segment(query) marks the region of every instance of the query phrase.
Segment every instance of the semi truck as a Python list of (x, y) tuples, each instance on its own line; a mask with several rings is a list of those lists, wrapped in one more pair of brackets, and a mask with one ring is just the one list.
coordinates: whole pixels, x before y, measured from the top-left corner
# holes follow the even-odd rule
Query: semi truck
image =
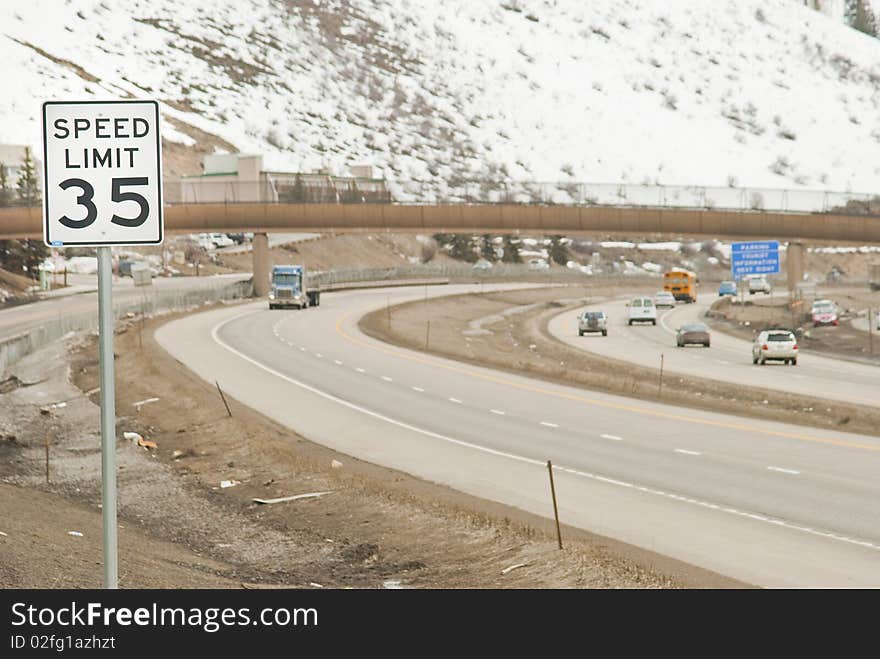
[(269, 310), (294, 307), (300, 310), (309, 306), (318, 306), (320, 302), (320, 291), (316, 288), (307, 288), (306, 268), (301, 265), (277, 265), (272, 268), (271, 288), (269, 295)]

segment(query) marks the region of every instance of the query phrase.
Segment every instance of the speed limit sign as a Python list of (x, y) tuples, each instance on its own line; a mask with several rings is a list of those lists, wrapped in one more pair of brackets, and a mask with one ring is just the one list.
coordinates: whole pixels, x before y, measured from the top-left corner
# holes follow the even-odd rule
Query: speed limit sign
[(43, 103), (44, 182), (44, 242), (52, 247), (160, 244), (163, 238), (161, 175), (161, 146), (158, 105), (155, 101), (82, 101), (62, 102), (51, 101)]

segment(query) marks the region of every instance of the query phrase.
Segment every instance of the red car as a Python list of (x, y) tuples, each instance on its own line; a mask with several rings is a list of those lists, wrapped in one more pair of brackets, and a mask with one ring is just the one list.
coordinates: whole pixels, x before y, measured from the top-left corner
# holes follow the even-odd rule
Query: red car
[(832, 325), (837, 326), (839, 323), (837, 308), (835, 304), (829, 300), (817, 300), (813, 305), (811, 313), (813, 325), (817, 327), (821, 325)]

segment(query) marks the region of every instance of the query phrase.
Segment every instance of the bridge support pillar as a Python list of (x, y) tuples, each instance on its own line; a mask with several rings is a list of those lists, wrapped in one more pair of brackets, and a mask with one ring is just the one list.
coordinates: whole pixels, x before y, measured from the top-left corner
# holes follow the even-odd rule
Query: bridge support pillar
[(268, 295), (270, 288), (270, 277), (268, 237), (266, 233), (254, 233), (252, 248), (253, 266), (253, 279), (254, 295), (258, 297), (263, 297)]
[(790, 294), (790, 299), (795, 299), (798, 285), (803, 281), (805, 258), (806, 249), (803, 243), (791, 241), (786, 249), (785, 266), (788, 287)]

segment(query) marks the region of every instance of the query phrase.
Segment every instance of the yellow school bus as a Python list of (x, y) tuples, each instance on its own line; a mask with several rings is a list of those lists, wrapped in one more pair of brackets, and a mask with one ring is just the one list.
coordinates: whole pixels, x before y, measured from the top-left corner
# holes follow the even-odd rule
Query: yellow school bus
[(696, 283), (696, 274), (692, 271), (681, 269), (675, 269), (664, 273), (664, 290), (670, 292), (677, 301), (695, 302), (697, 298)]

